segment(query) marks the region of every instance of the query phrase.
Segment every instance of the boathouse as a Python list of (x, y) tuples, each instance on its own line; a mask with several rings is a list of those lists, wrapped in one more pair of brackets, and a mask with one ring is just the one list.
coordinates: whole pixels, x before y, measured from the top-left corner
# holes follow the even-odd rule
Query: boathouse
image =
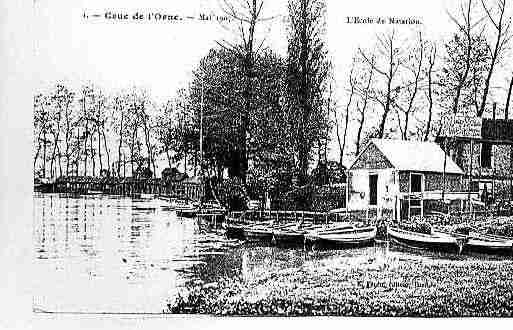
[(462, 201), (468, 197), (468, 191), (464, 185), (463, 176), (464, 172), (435, 142), (427, 142), (384, 139), (372, 139), (366, 146), (348, 169), (346, 203), (348, 212), (364, 211), (369, 218), (375, 216), (393, 218), (397, 220), (409, 218), (415, 215), (423, 216), (430, 201)]

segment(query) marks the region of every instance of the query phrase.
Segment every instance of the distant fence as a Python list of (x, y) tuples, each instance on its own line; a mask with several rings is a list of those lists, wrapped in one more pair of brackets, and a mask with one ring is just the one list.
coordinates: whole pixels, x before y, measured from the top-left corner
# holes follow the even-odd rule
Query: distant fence
[(69, 177), (59, 177), (52, 183), (45, 184), (45, 191), (65, 193), (80, 193), (85, 194), (93, 192), (99, 192), (107, 194), (124, 195), (151, 194), (157, 194), (174, 196), (179, 197), (186, 197), (195, 200), (201, 199), (204, 195), (205, 190), (203, 184), (192, 182), (179, 182), (157, 178), (146, 179), (144, 178), (131, 178), (101, 177), (67, 176)]

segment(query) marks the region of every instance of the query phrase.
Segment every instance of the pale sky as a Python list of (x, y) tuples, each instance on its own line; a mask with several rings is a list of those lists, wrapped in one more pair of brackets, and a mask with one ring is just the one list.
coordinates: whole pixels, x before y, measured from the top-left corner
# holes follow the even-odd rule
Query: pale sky
[[(153, 12), (186, 16), (197, 16), (201, 13), (223, 14), (219, 7), (219, 0), (189, 0), (185, 1), (155, 0), (138, 1), (130, 0), (77, 0), (73, 1), (35, 0), (35, 70), (36, 88), (43, 91), (60, 79), (76, 90), (84, 82), (90, 81), (100, 86), (109, 93), (136, 85), (146, 88), (157, 101), (163, 101), (174, 96), (177, 89), (187, 85), (191, 72), (212, 47), (216, 46), (215, 41), (232, 36), (216, 22), (185, 21), (177, 22), (143, 22), (107, 21), (103, 19), (83, 19), (83, 14), (104, 13), (108, 11), (115, 13), (126, 13), (130, 16), (137, 11), (147, 14)], [(352, 58), (358, 46), (369, 47), (375, 43), (374, 35), (378, 32), (385, 32), (390, 29), (391, 25), (359, 25), (346, 23), (346, 16), (386, 16), (419, 18), (424, 24), (420, 26), (396, 25), (396, 30), (404, 37), (412, 35), (420, 28), (426, 38), (438, 40), (449, 31), (455, 30), (446, 15), (446, 9), (454, 6), (457, 1), (449, 0), (416, 1), (408, 0), (365, 0), (351, 1), (327, 0), (327, 44), (334, 67), (337, 84), (337, 99), (342, 107), (347, 102), (344, 90)], [(287, 16), (287, 2), (283, 0), (268, 0), (264, 7), (264, 17), (277, 17), (258, 35), (266, 35), (265, 45), (284, 55), (286, 51), (286, 32), (282, 17)], [(338, 151), (334, 144), (329, 158), (337, 159)]]

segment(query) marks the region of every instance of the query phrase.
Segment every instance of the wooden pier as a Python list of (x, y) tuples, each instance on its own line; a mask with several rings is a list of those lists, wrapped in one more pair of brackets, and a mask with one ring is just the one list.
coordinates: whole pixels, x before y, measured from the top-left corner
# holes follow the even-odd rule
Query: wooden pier
[(320, 223), (341, 222), (353, 220), (351, 214), (341, 213), (318, 212), (306, 211), (276, 210), (250, 210), (246, 211), (231, 212), (227, 217), (228, 221), (253, 222), (259, 222), (274, 221), (278, 223), (297, 222), (308, 222), (322, 224)]
[(73, 176), (67, 177), (59, 177), (54, 182), (46, 184), (44, 190), (45, 192), (87, 194), (93, 192), (106, 194), (130, 196), (141, 194), (149, 194), (173, 196), (195, 200), (199, 200), (203, 197), (205, 192), (203, 184), (192, 182), (178, 182), (156, 178), (149, 179), (141, 178), (92, 177)]

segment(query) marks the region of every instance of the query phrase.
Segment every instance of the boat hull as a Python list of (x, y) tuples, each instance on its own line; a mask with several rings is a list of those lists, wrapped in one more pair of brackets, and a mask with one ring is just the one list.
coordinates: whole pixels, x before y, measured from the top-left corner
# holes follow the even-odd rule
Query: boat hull
[(513, 243), (510, 241), (501, 242), (499, 241), (491, 241), (474, 238), (470, 238), (463, 248), (463, 253), (480, 253), (484, 254), (505, 255), (509, 256), (513, 255)]
[(256, 242), (269, 243), (272, 241), (273, 237), (273, 232), (265, 228), (245, 228), (243, 232), (244, 232), (244, 236), (245, 240), (252, 242)]
[(305, 241), (313, 244), (318, 247), (333, 247), (350, 248), (367, 246), (372, 245), (375, 241), (377, 230), (375, 227), (370, 227), (366, 228), (356, 228), (336, 231), (329, 233), (324, 232), (320, 233), (312, 233), (305, 235)]
[(198, 214), (199, 210), (195, 209), (176, 209), (176, 213), (178, 217), (193, 218)]
[(244, 239), (244, 230), (243, 226), (237, 225), (227, 225), (226, 228), (226, 235), (228, 238), (243, 239)]
[(395, 230), (390, 230), (389, 228), (388, 233), (391, 242), (401, 246), (405, 246), (411, 248), (426, 250), (449, 252), (454, 253), (458, 253), (461, 251), (461, 247), (455, 238), (450, 238), (449, 236), (439, 237), (428, 235), (419, 234), (405, 231), (399, 232)]
[(274, 232), (273, 235), (273, 239), (276, 245), (290, 246), (291, 245), (304, 245), (304, 242), (305, 238), (304, 233), (298, 232)]

